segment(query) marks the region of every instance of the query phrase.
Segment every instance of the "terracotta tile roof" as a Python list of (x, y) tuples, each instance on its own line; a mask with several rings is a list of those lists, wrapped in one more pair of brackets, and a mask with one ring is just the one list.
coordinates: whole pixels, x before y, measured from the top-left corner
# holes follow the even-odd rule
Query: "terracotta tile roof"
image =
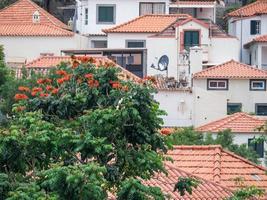
[[(0, 11), (0, 36), (73, 36), (73, 32), (66, 30), (69, 28), (65, 24), (34, 3), (30, 0), (18, 0), (17, 2), (1, 10)], [(40, 21), (33, 23), (33, 14), (38, 10), (40, 17)]]
[(267, 33), (266, 35), (262, 35), (257, 37), (253, 39), (251, 39), (253, 40), (249, 42), (244, 45), (245, 48), (247, 48), (253, 44), (256, 43), (267, 42)]
[[(71, 57), (69, 56), (55, 56), (50, 55), (46, 56), (42, 56), (30, 62), (26, 63), (25, 67), (27, 68), (25, 69), (32, 69), (39, 72), (46, 73), (51, 68), (55, 67), (61, 63), (62, 62), (71, 62)], [(136, 82), (140, 82), (141, 79), (127, 70), (118, 65), (115, 66), (119, 68), (120, 68), (121, 72), (119, 75), (120, 79), (125, 80), (131, 80)], [(96, 66), (99, 66), (101, 63), (112, 62), (111, 60), (104, 56), (89, 56), (95, 58), (96, 62)], [(21, 68), (19, 68), (16, 73), (17, 73), (17, 77), (20, 77), (21, 75)]]
[(264, 125), (267, 119), (259, 118), (260, 117), (250, 115), (246, 113), (239, 112), (225, 117), (221, 119), (217, 120), (196, 128), (197, 131), (204, 132), (211, 132), (216, 133), (230, 128), (233, 133), (248, 133), (259, 132), (258, 128)]
[(191, 16), (184, 14), (174, 14), (172, 15), (144, 15), (122, 24), (109, 29), (104, 29), (103, 32), (108, 33), (157, 33), (162, 31), (169, 26), (174, 23), (179, 19), (185, 19)]
[[(162, 174), (164, 173), (157, 174), (151, 179), (142, 183), (147, 184), (145, 185), (160, 187), (163, 192), (167, 195), (169, 195), (170, 199), (179, 200), (205, 200), (209, 199), (218, 200), (222, 200), (232, 195), (232, 191), (230, 189), (223, 186), (194, 175), (191, 174), (176, 167), (172, 164), (165, 164), (165, 167), (167, 171), (168, 175)], [(177, 182), (179, 178), (180, 177), (194, 177), (201, 181), (197, 188), (194, 188), (193, 191), (191, 195), (186, 192), (185, 196), (180, 196), (179, 192), (178, 191), (174, 192), (174, 187)]]
[(258, 69), (254, 67), (241, 63), (232, 60), (213, 67), (211, 67), (203, 70), (194, 74), (193, 78), (198, 79), (213, 78), (217, 79), (221, 78), (234, 79), (249, 79), (253, 78), (258, 79), (267, 79), (267, 71)]
[(174, 146), (173, 150), (168, 151), (167, 156), (170, 156), (173, 160), (173, 165), (177, 168), (185, 171), (192, 174), (217, 183), (228, 188), (235, 190), (243, 186), (236, 184), (236, 179), (243, 179), (243, 185), (247, 186), (251, 186), (253, 185), (263, 189), (267, 192), (267, 179), (266, 168), (257, 165), (243, 158), (232, 153), (222, 149), (220, 145), (211, 145), (207, 146)]
[(234, 11), (229, 13), (227, 16), (232, 17), (247, 17), (256, 15), (267, 14), (267, 1), (265, 0), (257, 0), (256, 2), (249, 4), (238, 9)]

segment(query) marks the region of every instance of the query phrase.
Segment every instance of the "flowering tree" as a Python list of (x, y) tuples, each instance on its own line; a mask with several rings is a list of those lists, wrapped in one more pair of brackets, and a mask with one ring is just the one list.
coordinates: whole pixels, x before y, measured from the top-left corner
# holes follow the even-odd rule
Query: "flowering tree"
[(14, 116), (8, 127), (0, 129), (0, 199), (14, 200), (19, 199), (87, 199), (107, 199), (108, 197), (122, 199), (164, 199), (164, 196), (159, 188), (144, 186), (141, 179), (148, 179), (156, 173), (164, 170), (163, 163), (163, 153), (166, 149), (162, 136), (158, 133), (162, 120), (158, 117), (163, 114), (159, 109), (159, 105), (152, 98), (153, 89), (148, 81), (138, 84), (128, 81), (120, 80), (118, 75), (119, 71), (112, 63), (100, 63), (100, 66), (96, 67), (94, 58), (83, 57), (79, 60), (73, 60), (72, 65), (63, 64), (46, 76), (38, 79), (33, 87), (20, 86), (15, 97), (16, 103), (13, 108)]

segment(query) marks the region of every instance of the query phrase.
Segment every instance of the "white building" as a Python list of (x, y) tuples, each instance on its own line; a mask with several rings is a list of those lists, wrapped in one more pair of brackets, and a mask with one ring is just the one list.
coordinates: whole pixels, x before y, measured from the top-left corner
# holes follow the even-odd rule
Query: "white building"
[(18, 0), (17, 2), (1, 10), (0, 11), (0, 45), (3, 45), (6, 58), (6, 62), (12, 66), (26, 62), (26, 60), (31, 60), (43, 54), (51, 53), (59, 56), (61, 49), (70, 49), (83, 48), (86, 43), (87, 38), (71, 32), (66, 25), (54, 17), (30, 0)]
[(246, 113), (238, 112), (239, 113), (232, 114), (215, 121), (213, 121), (197, 128), (196, 129), (197, 131), (205, 133), (212, 133), (214, 137), (221, 131), (230, 130), (234, 137), (234, 143), (240, 145), (245, 144), (250, 147), (257, 152), (263, 165), (264, 163), (264, 158), (266, 154), (265, 152), (267, 143), (259, 140), (256, 144), (253, 140), (261, 137), (267, 134), (263, 132), (262, 127), (265, 125), (267, 118), (263, 118), (262, 116), (256, 116), (250, 115)]
[[(136, 55), (132, 56), (128, 54), (124, 56), (117, 54), (113, 54), (114, 59), (122, 66), (130, 69), (130, 65), (140, 63), (143, 68), (139, 68), (139, 74), (145, 75), (156, 75), (160, 74), (170, 77), (175, 77), (176, 80), (185, 79), (191, 73), (202, 70), (203, 67), (212, 66), (233, 59), (238, 60), (239, 42), (237, 38), (228, 35), (221, 30), (215, 24), (194, 18), (186, 14), (178, 14), (176, 15), (145, 15), (134, 19), (126, 23), (116, 26), (112, 28), (103, 30), (107, 35), (108, 45), (108, 49), (136, 49), (136, 51), (146, 49), (145, 55), (142, 59)], [(191, 47), (198, 47), (198, 50), (188, 54)], [(136, 68), (133, 67), (133, 73)], [(224, 53), (217, 53), (224, 51)]]
[(267, 55), (267, 49), (266, 45), (258, 45), (258, 43), (254, 43), (253, 41), (260, 36), (267, 35), (267, 0), (257, 0), (256, 2), (252, 3), (232, 12), (227, 15), (228, 19), (228, 30), (229, 34), (237, 37), (240, 41), (240, 46), (242, 50), (240, 53), (240, 60), (247, 64), (255, 65), (260, 68), (266, 68), (267, 62), (265, 58)]
[(140, 0), (76, 0), (77, 4), (77, 13), (75, 22), (77, 31), (82, 34), (88, 36), (90, 40), (88, 46), (92, 48), (104, 48), (108, 46), (106, 36), (102, 30), (110, 28), (126, 22), (130, 20), (143, 15), (154, 14), (180, 14), (182, 13), (189, 14), (196, 18), (202, 19), (207, 21), (211, 21), (215, 22), (216, 18), (216, 7), (221, 4), (223, 5), (223, 1), (209, 0), (204, 1), (200, 0), (193, 1), (179, 0), (148, 0), (144, 1)]
[(193, 75), (193, 89), (192, 87), (194, 98), (194, 125), (197, 127), (202, 125), (224, 117), (228, 114), (236, 112), (243, 112), (266, 116), (267, 114), (267, 94), (266, 89), (267, 71), (258, 69), (232, 60), (217, 66), (206, 69)]

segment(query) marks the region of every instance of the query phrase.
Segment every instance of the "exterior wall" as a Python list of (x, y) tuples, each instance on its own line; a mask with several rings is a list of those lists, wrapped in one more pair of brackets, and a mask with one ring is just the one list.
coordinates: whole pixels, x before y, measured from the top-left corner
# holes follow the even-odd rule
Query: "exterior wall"
[[(211, 44), (209, 48), (209, 63), (220, 64), (224, 62), (226, 62), (232, 59), (236, 61), (239, 61), (240, 43), (238, 39), (236, 38), (231, 38), (229, 37), (225, 38), (220, 38), (214, 37), (216, 38), (211, 38)], [(218, 52), (222, 52), (223, 53), (218, 53)]]
[[(139, 16), (139, 3), (142, 2), (164, 2), (166, 3), (166, 7), (165, 11), (167, 15), (169, 11), (169, 0), (148, 0), (144, 1), (140, 0), (89, 0), (80, 0), (82, 1), (75, 0), (79, 3), (77, 3), (78, 11), (78, 19), (76, 23), (76, 27), (79, 32), (83, 34), (103, 34), (102, 29), (110, 28), (111, 27), (128, 21)], [(115, 12), (115, 23), (113, 24), (97, 24), (96, 13), (96, 5), (99, 4), (114, 4), (116, 5)], [(85, 25), (85, 8), (88, 8), (88, 25)]]
[(60, 55), (61, 50), (68, 49), (79, 49), (87, 47), (87, 38), (77, 35), (73, 37), (0, 37), (0, 45), (4, 45), (4, 50), (6, 61), (12, 61), (13, 59), (17, 59), (30, 61), (40, 56), (41, 53), (52, 53), (55, 55)]
[(173, 127), (173, 126), (180, 127), (192, 126), (193, 125), (192, 114), (193, 97), (192, 93), (191, 93), (187, 91), (158, 91), (158, 93), (154, 95), (154, 97), (160, 104), (160, 109), (161, 109), (167, 112), (167, 116), (162, 116), (162, 117), (164, 121), (164, 126), (168, 126)]
[(215, 20), (214, 13), (215, 15), (214, 9), (216, 8), (204, 8), (200, 9), (202, 8), (197, 8), (197, 18), (202, 19), (209, 19), (213, 21)]
[[(177, 58), (178, 54), (177, 53), (177, 40), (174, 38), (148, 38), (147, 41), (147, 50), (148, 48), (147, 55), (147, 75), (155, 75), (159, 74), (164, 75), (169, 77), (173, 77), (177, 78)], [(161, 56), (162, 56), (165, 55), (169, 58), (169, 63), (167, 71), (161, 71), (154, 68), (151, 66), (154, 65), (157, 69), (158, 65), (158, 62)]]
[(227, 102), (232, 103), (242, 103), (242, 111), (249, 113), (255, 113), (255, 103), (267, 103), (267, 91), (250, 91), (249, 80), (229, 80), (228, 88), (230, 89), (226, 90), (207, 90), (207, 79), (193, 79), (194, 86), (193, 84), (194, 106), (194, 125), (197, 127), (205, 124), (215, 120), (221, 119), (227, 115)]
[[(232, 17), (228, 22), (229, 34), (237, 37), (240, 41), (240, 47), (242, 50), (242, 57), (241, 61), (245, 63), (249, 64), (249, 52), (248, 50), (243, 48), (243, 45), (249, 42), (256, 37), (257, 37), (260, 35), (262, 35), (267, 34), (267, 15), (263, 15), (259, 16), (255, 16), (246, 18), (244, 18), (241, 20), (234, 20)], [(250, 21), (253, 20), (261, 20), (260, 34), (258, 35), (251, 35), (250, 32)]]
[(151, 34), (139, 33), (110, 33), (107, 35), (108, 43), (108, 48), (126, 48), (126, 40), (147, 40), (148, 36), (152, 35)]

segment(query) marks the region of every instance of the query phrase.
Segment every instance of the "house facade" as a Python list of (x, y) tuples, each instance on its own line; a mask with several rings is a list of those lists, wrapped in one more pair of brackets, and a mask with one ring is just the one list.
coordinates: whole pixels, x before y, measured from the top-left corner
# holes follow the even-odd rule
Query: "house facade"
[(209, 0), (203, 1), (199, 0), (195, 1), (167, 0), (147, 0), (145, 1), (137, 0), (76, 0), (76, 6), (77, 12), (75, 22), (75, 29), (80, 33), (89, 37), (88, 47), (93, 48), (105, 48), (109, 46), (107, 41), (106, 34), (101, 30), (110, 28), (129, 21), (140, 16), (153, 14), (157, 15), (162, 14), (188, 14), (196, 18), (214, 22), (216, 21), (216, 8), (219, 4), (224, 5), (222, 1)]
[(194, 107), (194, 125), (197, 127), (222, 118), (229, 114), (236, 112), (241, 112), (252, 113), (257, 115), (266, 116), (267, 114), (267, 94), (266, 89), (267, 71), (258, 69), (254, 67), (231, 60), (231, 61), (198, 72), (193, 75), (193, 83)]
[(247, 64), (254, 65), (259, 68), (267, 69), (267, 61), (265, 58), (267, 54), (267, 48), (265, 43), (260, 41), (258, 44), (258, 39), (260, 36), (267, 35), (267, 1), (263, 0), (257, 0), (256, 2), (247, 5), (239, 9), (232, 12), (227, 15), (228, 19), (228, 30), (229, 34), (237, 37), (240, 41), (240, 46), (241, 50), (240, 55), (240, 60)]
[(17, 2), (1, 10), (0, 11), (0, 45), (3, 45), (6, 61), (10, 66), (23, 63), (29, 60), (31, 60), (43, 54), (52, 53), (59, 56), (62, 49), (70, 49), (83, 48), (86, 43), (87, 38), (71, 32), (66, 25), (40, 7), (30, 0), (18, 0)]

